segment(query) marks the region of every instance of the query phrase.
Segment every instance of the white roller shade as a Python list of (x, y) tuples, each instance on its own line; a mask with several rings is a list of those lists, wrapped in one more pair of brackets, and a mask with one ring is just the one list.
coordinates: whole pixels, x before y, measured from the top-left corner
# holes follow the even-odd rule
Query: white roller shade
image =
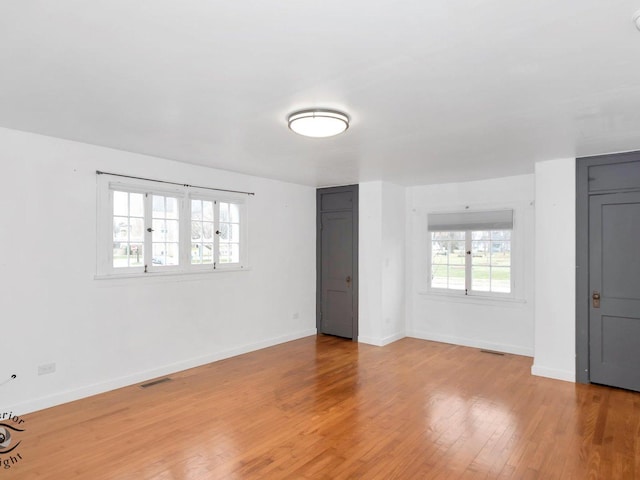
[(468, 212), (440, 213), (428, 214), (428, 227), (429, 231), (455, 231), (478, 230), (506, 230), (513, 229), (513, 210), (501, 210), (497, 211), (484, 211)]

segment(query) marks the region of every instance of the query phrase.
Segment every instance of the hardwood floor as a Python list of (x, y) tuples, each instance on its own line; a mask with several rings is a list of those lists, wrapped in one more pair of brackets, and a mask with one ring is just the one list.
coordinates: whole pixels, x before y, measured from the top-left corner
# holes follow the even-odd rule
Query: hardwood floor
[(531, 359), (512, 355), (498, 356), (474, 349), (407, 338), (381, 348), (328, 337), (310, 337), (171, 375), (172, 381), (145, 388), (129, 387), (25, 416), (25, 428), (19, 450), (22, 460), (0, 474), (4, 478), (27, 479), (174, 479), (485, 479), (640, 479), (640, 394), (594, 385), (581, 385), (530, 376)]

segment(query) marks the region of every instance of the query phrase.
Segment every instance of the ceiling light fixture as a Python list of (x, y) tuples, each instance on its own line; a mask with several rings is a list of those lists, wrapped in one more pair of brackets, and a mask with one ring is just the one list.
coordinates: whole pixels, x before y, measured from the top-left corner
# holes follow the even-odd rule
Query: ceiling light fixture
[(348, 129), (349, 125), (349, 117), (345, 114), (338, 111), (322, 109), (308, 109), (292, 113), (288, 118), (288, 126), (294, 132), (303, 136), (319, 138), (338, 135)]
[(640, 30), (640, 10), (637, 10), (633, 16), (633, 20), (637, 29)]

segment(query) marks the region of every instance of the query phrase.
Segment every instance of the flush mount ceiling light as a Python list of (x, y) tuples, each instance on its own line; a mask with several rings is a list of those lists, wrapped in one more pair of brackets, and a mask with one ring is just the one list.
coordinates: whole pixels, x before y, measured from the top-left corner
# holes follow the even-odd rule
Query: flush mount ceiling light
[(349, 119), (347, 115), (338, 111), (322, 109), (308, 109), (292, 113), (288, 118), (288, 125), (290, 129), (296, 133), (304, 136), (317, 138), (335, 136), (345, 131), (349, 126)]
[(640, 30), (640, 10), (637, 10), (633, 16), (633, 20), (635, 25), (638, 30)]

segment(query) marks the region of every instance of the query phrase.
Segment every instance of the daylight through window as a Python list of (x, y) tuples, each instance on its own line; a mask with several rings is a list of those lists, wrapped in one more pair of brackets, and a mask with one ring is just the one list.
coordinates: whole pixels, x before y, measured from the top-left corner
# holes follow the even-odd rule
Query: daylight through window
[[(99, 241), (99, 274), (142, 273), (169, 271), (185, 272), (234, 268), (243, 268), (246, 262), (246, 199), (239, 195), (235, 198), (213, 195), (209, 192), (195, 191), (187, 187), (174, 188), (170, 191), (162, 191), (133, 183), (114, 182), (106, 185), (101, 202), (102, 220), (105, 233)], [(106, 224), (112, 225), (108, 230)]]
[(512, 210), (500, 212), (469, 212), (450, 214), (429, 214), (430, 246), (430, 288), (463, 292), (467, 294), (480, 293), (510, 294), (512, 290), (512, 239), (513, 219)]

